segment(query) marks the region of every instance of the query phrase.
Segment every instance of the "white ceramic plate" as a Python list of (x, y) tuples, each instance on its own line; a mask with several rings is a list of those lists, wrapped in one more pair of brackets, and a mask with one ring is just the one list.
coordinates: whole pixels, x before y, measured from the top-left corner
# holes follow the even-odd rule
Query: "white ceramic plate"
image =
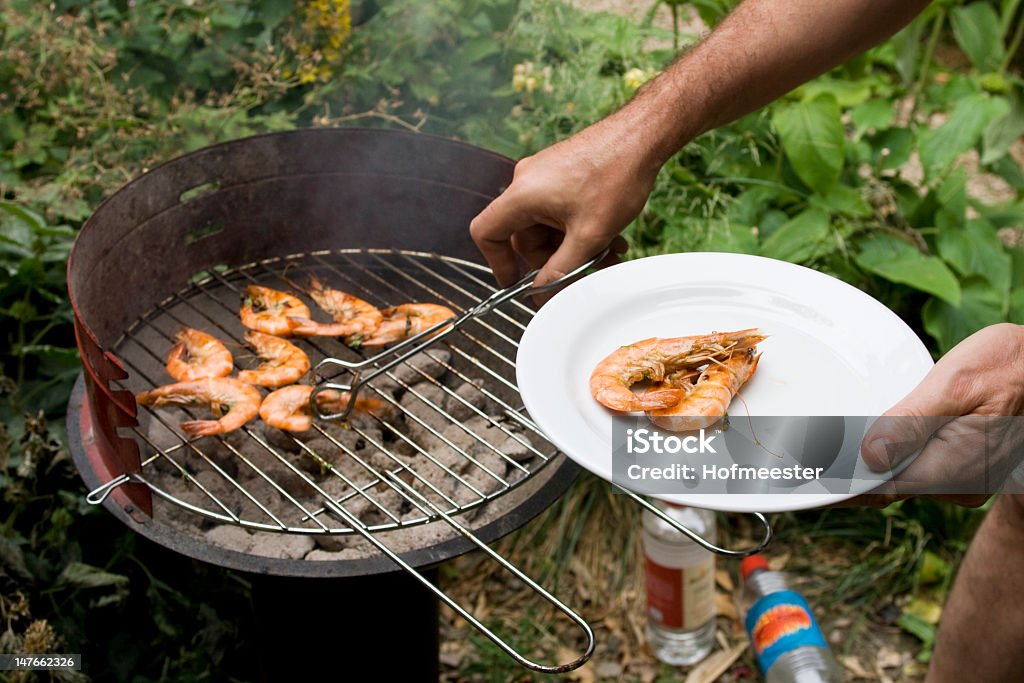
[[(634, 260), (591, 274), (561, 291), (538, 312), (523, 335), (517, 357), (517, 380), (526, 408), (541, 430), (568, 456), (596, 475), (612, 480), (612, 413), (596, 402), (589, 392), (589, 377), (595, 365), (617, 347), (650, 337), (673, 337), (758, 327), (771, 335), (757, 347), (763, 354), (757, 372), (741, 391), (751, 416), (878, 416), (913, 389), (934, 364), (926, 348), (909, 327), (877, 300), (838, 279), (801, 266), (756, 256), (722, 253), (685, 253)], [(725, 511), (768, 512), (813, 508), (837, 502), (869, 490), (891, 477), (871, 474), (861, 460), (856, 467), (861, 486), (848, 495), (829, 493), (817, 482), (809, 482), (786, 494), (665, 494), (657, 497), (674, 502)]]

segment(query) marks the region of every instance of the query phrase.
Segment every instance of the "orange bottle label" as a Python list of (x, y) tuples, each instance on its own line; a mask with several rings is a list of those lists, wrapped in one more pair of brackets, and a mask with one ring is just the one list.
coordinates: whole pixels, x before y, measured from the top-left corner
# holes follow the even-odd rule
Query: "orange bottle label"
[(800, 647), (810, 646), (828, 649), (827, 645), (807, 603), (801, 595), (791, 590), (784, 590), (764, 596), (752, 606), (745, 619), (745, 626), (750, 638), (754, 652), (762, 672), (766, 673), (778, 657), (787, 652)]
[(714, 560), (710, 556), (700, 563), (684, 567), (668, 567), (658, 563), (648, 556), (645, 560), (646, 592), (649, 618), (658, 625), (676, 629), (692, 629), (706, 623), (714, 614)]

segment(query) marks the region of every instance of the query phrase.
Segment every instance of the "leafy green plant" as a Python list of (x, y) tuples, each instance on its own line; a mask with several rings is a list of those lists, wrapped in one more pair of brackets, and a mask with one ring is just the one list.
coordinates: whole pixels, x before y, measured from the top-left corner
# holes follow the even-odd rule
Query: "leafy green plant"
[(0, 201), (0, 267), (4, 275), (0, 283), (0, 328), (5, 331), (0, 353), (0, 370), (6, 371), (19, 389), (7, 409), (0, 408), (0, 416), (8, 423), (25, 411), (56, 410), (63, 406), (70, 392), (70, 384), (80, 367), (70, 328), (70, 306), (66, 300), (65, 265), (74, 231), (67, 225), (49, 226), (41, 215), (15, 203)]
[[(0, 642), (5, 652), (82, 653), (87, 674), (58, 679), (69, 681), (103, 680), (138, 681), (197, 680), (214, 676), (219, 665), (249, 677), (256, 656), (250, 643), (253, 636), (245, 625), (252, 622), (249, 585), (215, 568), (168, 554), (144, 542), (105, 511), (86, 503), (68, 454), (46, 421), (39, 415), (27, 418), (21, 437), (11, 439), (0, 424), (0, 611), (5, 617), (0, 628)], [(183, 571), (191, 577), (188, 587), (178, 582)]]
[(285, 67), (297, 58), (288, 38), (297, 20), (290, 2), (148, 2), (144, 3), (64, 1), (51, 6), (20, 0), (4, 0), (0, 10), (0, 194), (41, 208), (49, 221), (81, 222), (95, 202), (152, 164), (215, 141), (294, 126), (296, 103), (289, 99), (300, 86), (298, 79), (282, 77)]
[(427, 3), (410, 3), (397, 0), (384, 0), (362, 4), (358, 25), (352, 35), (349, 58), (335, 80), (311, 93), (307, 104), (317, 125), (397, 126), (457, 138), (470, 138), (507, 151), (509, 143), (491, 134), (510, 105), (509, 100), (499, 89), (513, 52), (503, 38), (517, 20), (520, 0), (443, 0)]

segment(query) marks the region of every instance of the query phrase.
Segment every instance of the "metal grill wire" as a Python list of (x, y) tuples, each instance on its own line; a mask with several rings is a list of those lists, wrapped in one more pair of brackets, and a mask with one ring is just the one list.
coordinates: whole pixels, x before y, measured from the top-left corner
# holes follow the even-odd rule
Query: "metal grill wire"
[[(516, 342), (534, 311), (515, 299), (501, 309), (477, 318), (422, 353), (445, 375), (408, 361), (384, 373), (390, 387), (399, 387), (401, 400), (395, 400), (388, 387), (374, 381), (362, 390), (392, 408), (388, 416), (365, 416), (347, 425), (368, 448), (358, 450), (320, 423), (313, 425), (321, 450), (294, 435), (282, 432), (307, 463), (285, 454), (251, 423), (237, 433), (190, 441), (179, 429), (176, 411), (140, 407), (140, 426), (133, 430), (146, 454), (140, 479), (163, 499), (214, 520), (263, 531), (342, 534), (375, 531), (426, 523), (474, 508), (512, 489), (545, 465), (557, 452), (524, 412), (514, 380)], [(208, 331), (230, 345), (237, 360), (245, 332), (238, 317), (239, 300), (249, 283), (295, 292), (289, 281), (301, 283), (312, 273), (330, 287), (340, 289), (382, 307), (408, 302), (442, 303), (459, 312), (494, 291), (487, 269), (470, 262), (429, 254), (396, 250), (340, 250), (287, 256), (196, 276), (194, 284), (165, 300), (127, 330), (115, 349), (132, 374), (125, 386), (135, 392), (172, 382), (162, 368), (175, 331), (185, 325)], [(328, 355), (356, 360), (364, 355), (330, 338), (298, 340), (313, 363)], [(161, 487), (150, 474), (158, 462), (178, 475), (198, 492), (189, 499)], [(247, 504), (242, 510), (218, 496), (208, 477), (197, 477), (196, 470), (214, 472), (236, 499), (241, 496)], [(486, 423), (486, 429), (474, 430), (448, 412), (454, 408)], [(432, 453), (430, 440), (457, 455), (445, 462)], [(297, 495), (279, 480), (283, 471), (309, 495)], [(456, 443), (445, 428), (455, 424), (472, 446)], [(340, 458), (348, 458), (367, 479), (352, 477), (352, 469), (335, 466)], [(318, 482), (302, 464), (317, 467), (328, 476)], [(520, 457), (513, 457), (500, 446), (514, 444)], [(235, 467), (225, 467), (224, 456), (236, 459)], [(196, 411), (181, 410), (192, 419), (203, 416)], [(421, 433), (415, 437), (409, 434), (411, 424)]]

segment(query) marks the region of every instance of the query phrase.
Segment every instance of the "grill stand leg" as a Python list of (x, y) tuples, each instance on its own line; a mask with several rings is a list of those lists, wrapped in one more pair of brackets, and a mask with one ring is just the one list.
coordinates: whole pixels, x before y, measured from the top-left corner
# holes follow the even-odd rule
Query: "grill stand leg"
[[(439, 677), (439, 607), (437, 598), (416, 580), (403, 572), (339, 579), (302, 579), (291, 577), (251, 576), (253, 604), (257, 622), (261, 683), (313, 680), (336, 681), (393, 680), (436, 683)], [(419, 569), (432, 583), (437, 583), (438, 569)]]

